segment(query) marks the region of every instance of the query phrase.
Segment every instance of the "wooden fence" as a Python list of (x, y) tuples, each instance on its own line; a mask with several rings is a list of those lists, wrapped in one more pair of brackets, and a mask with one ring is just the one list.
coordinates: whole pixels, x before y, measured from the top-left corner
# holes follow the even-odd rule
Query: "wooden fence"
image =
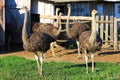
[(104, 45), (104, 46), (108, 47), (113, 46), (114, 50), (118, 50), (118, 47), (120, 49), (119, 43), (120, 45), (120, 40), (117, 39), (120, 38), (120, 36), (119, 35), (120, 33), (119, 34), (117, 33), (120, 32), (120, 25), (120, 19), (117, 18), (112, 16), (105, 16), (101, 15), (103, 16), (96, 16), (96, 26), (98, 31), (99, 31), (101, 39), (102, 38)]
[(96, 16), (96, 25), (97, 29), (100, 34), (101, 39), (102, 38), (104, 45), (104, 46), (108, 47), (112, 45), (114, 45), (114, 17), (112, 16), (106, 16), (100, 15), (102, 16)]

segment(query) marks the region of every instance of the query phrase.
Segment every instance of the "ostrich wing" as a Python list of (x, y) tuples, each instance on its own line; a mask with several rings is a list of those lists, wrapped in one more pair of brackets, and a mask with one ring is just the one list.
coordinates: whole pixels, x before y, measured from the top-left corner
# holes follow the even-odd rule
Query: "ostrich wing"
[(55, 40), (49, 35), (44, 33), (36, 32), (30, 36), (29, 41), (28, 49), (26, 50), (31, 51), (36, 51), (34, 50), (45, 52), (50, 48), (50, 43)]

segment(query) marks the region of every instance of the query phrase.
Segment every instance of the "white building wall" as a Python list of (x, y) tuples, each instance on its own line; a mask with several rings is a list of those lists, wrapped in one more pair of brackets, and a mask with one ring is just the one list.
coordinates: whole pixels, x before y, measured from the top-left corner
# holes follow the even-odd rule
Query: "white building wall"
[[(33, 1), (32, 2), (31, 9), (31, 13), (34, 14), (47, 15), (54, 15), (54, 8), (53, 4), (49, 3), (39, 2), (41, 1), (35, 0)], [(40, 22), (47, 23), (53, 23), (53, 20), (47, 19), (40, 19)]]

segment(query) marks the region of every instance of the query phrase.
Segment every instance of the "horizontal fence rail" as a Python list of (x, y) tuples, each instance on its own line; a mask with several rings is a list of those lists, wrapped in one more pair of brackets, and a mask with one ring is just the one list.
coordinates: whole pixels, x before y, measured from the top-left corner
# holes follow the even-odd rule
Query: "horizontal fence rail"
[[(93, 17), (88, 17), (78, 16), (71, 16), (70, 15), (69, 20), (90, 20), (91, 22), (92, 18)], [(40, 18), (45, 19), (57, 19), (58, 17), (59, 16), (49, 15), (40, 15)], [(69, 17), (67, 16), (61, 16), (61, 19), (65, 19), (65, 20)]]

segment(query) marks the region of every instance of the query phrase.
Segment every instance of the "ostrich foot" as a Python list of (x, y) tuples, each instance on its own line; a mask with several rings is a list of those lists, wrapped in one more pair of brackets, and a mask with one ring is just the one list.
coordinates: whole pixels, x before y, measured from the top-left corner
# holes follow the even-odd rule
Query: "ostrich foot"
[(88, 74), (88, 71), (85, 72)]
[(94, 72), (94, 68), (92, 68), (92, 72)]
[(39, 74), (40, 77), (43, 77), (43, 73), (41, 71)]

